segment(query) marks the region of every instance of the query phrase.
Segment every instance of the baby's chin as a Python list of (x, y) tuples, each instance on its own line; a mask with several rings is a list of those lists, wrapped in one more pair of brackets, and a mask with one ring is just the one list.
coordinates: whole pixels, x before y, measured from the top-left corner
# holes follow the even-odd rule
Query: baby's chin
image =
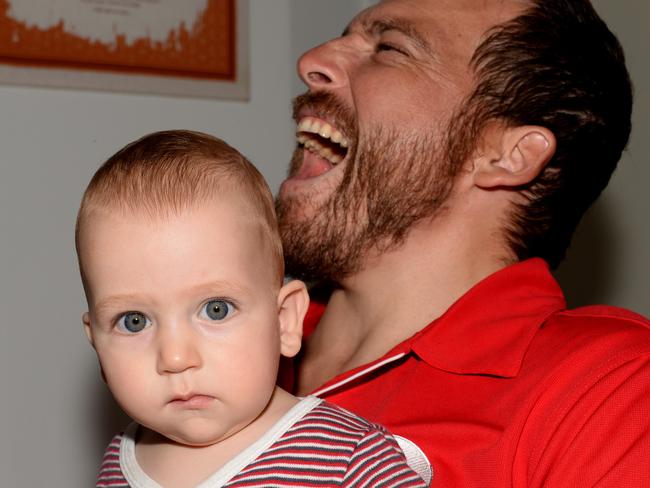
[(174, 444), (196, 448), (208, 447), (224, 441), (232, 437), (243, 429), (246, 425), (235, 426), (225, 431), (214, 430), (214, 422), (206, 422), (202, 427), (200, 422), (192, 422), (196, 425), (189, 426), (185, 425), (180, 428), (166, 429), (159, 426), (142, 426), (139, 430), (136, 441), (141, 443)]

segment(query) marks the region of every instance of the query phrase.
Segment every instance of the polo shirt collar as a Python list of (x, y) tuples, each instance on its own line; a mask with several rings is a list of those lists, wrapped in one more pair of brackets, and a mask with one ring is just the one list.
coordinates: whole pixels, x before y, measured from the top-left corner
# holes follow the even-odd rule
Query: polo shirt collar
[(451, 306), (445, 313), (414, 336), (408, 341), (413, 352), (432, 367), (458, 374), (482, 374), (503, 377), (513, 377), (517, 376), (530, 343), (539, 329), (550, 315), (566, 308), (564, 296), (558, 284), (552, 276), (544, 260), (533, 258), (507, 267), (489, 276), (477, 284)]

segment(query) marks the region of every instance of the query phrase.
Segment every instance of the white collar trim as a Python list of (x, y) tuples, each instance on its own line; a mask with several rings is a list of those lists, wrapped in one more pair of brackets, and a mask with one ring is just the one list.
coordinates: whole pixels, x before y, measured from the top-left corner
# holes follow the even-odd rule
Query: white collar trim
[(368, 367), (333, 384), (317, 390), (311, 394), (314, 396), (318, 396), (336, 389), (356, 379), (380, 368), (405, 356), (406, 352), (402, 352), (395, 355), (373, 364)]

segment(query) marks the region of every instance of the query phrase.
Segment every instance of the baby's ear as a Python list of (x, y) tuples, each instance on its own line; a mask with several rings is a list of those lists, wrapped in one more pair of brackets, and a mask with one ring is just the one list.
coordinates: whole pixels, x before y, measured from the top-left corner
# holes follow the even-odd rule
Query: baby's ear
[[(94, 340), (89, 312), (85, 312), (82, 316), (82, 321), (84, 326), (84, 330), (87, 337), (89, 341), (93, 348), (95, 348)], [(100, 370), (100, 374), (102, 379), (105, 384), (106, 382), (106, 377), (100, 360), (99, 362)]]
[(281, 354), (286, 357), (294, 357), (299, 351), (301, 346), (303, 326), (303, 320), (309, 304), (309, 296), (305, 285), (302, 281), (292, 280), (285, 284), (280, 290), (278, 297), (278, 314), (280, 330)]
[(85, 312), (82, 316), (82, 322), (84, 326), (84, 330), (87, 337), (91, 345), (94, 347), (94, 343), (90, 317), (89, 312)]

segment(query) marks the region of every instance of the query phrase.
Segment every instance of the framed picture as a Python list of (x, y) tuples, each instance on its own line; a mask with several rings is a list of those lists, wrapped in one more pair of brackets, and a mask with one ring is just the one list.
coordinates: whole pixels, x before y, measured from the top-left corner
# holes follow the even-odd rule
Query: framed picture
[(248, 0), (0, 0), (0, 82), (3, 83), (188, 96), (236, 99), (247, 99), (249, 95), (248, 14)]

